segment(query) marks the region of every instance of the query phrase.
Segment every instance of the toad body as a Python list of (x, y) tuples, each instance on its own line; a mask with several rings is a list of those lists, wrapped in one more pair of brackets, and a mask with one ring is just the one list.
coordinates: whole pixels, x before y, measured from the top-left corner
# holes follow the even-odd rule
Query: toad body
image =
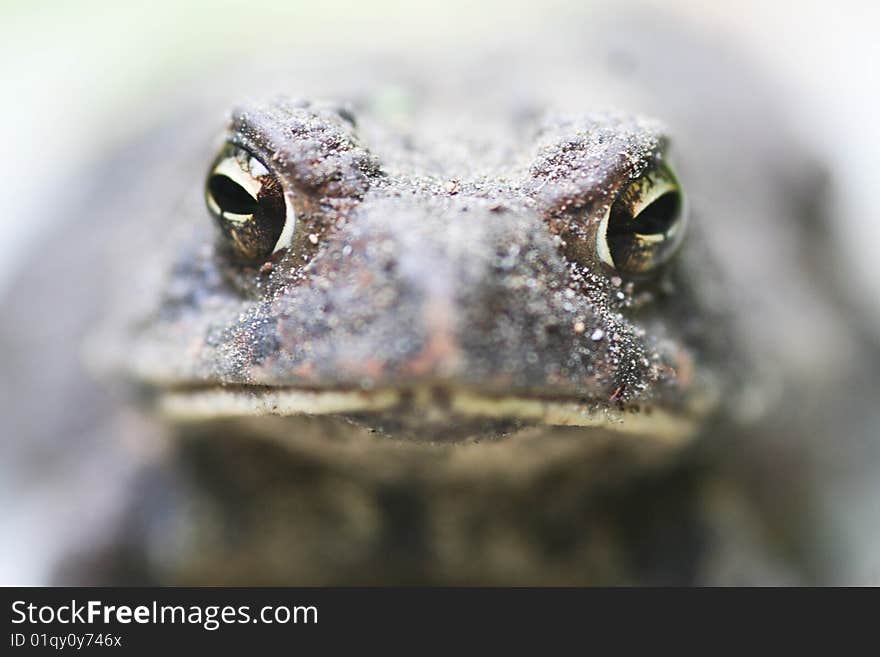
[[(59, 333), (84, 335), (89, 366), (139, 400), (144, 411), (108, 416), (120, 403), (105, 392), (80, 391), (93, 414), (54, 427), (103, 445), (123, 505), (107, 507), (58, 572), (65, 581), (216, 583), (522, 583), (790, 582), (805, 576), (791, 504), (801, 484), (767, 493), (760, 459), (737, 455), (739, 466), (718, 466), (719, 455), (760, 453), (750, 440), (729, 439), (749, 430), (804, 365), (797, 345), (777, 342), (796, 306), (818, 335), (834, 324), (820, 304), (797, 305), (810, 293), (788, 240), (776, 252), (773, 281), (761, 253), (778, 234), (797, 235), (804, 190), (777, 193), (792, 168), (775, 169), (773, 158), (788, 138), (725, 105), (727, 127), (706, 109), (660, 99), (660, 114), (677, 116), (683, 149), (672, 125), (626, 109), (642, 102), (622, 93), (624, 110), (589, 109), (591, 96), (604, 82), (589, 82), (583, 67), (538, 76), (549, 65), (522, 57), (516, 77), (499, 70), (473, 71), (464, 63), (447, 79), (427, 85), (423, 62), (389, 81), (355, 73), (297, 77), (304, 92), (236, 104), (211, 153), (199, 145), (171, 165), (170, 156), (196, 141), (195, 121), (160, 130), (124, 157), (159, 173), (98, 213), (83, 250), (61, 245), (52, 263), (92, 261), (112, 243), (114, 265), (89, 273), (101, 299), (89, 320)], [(751, 301), (751, 294), (776, 284), (785, 298)], [(755, 125), (754, 148), (738, 145), (740, 131)], [(610, 72), (606, 88), (619, 93), (620, 75)], [(84, 380), (73, 365), (65, 385)]]

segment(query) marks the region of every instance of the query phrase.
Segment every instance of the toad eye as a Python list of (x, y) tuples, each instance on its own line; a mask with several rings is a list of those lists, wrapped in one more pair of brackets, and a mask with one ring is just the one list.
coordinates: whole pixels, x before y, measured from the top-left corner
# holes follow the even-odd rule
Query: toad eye
[(245, 149), (228, 143), (221, 150), (210, 169), (205, 186), (205, 195), (207, 206), (224, 237), (238, 254), (247, 259), (257, 259), (264, 258), (289, 245), (294, 228), (295, 216), (285, 197), (284, 191), (279, 181), (259, 159)]
[(680, 185), (672, 169), (665, 162), (659, 162), (623, 189), (611, 206), (600, 226), (597, 241), (598, 257), (605, 263), (620, 273), (634, 275), (646, 274), (668, 260), (674, 253), (683, 238), (685, 224), (684, 201)]

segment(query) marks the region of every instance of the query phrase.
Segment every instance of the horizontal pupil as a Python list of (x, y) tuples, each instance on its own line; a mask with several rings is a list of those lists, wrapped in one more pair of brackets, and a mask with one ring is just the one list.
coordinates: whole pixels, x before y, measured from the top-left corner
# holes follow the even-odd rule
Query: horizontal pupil
[(251, 196), (244, 188), (225, 175), (212, 175), (208, 184), (210, 194), (223, 213), (245, 215), (255, 213), (258, 207), (258, 201)]
[(680, 211), (680, 195), (676, 192), (667, 192), (658, 198), (644, 209), (635, 217), (631, 218), (621, 213), (612, 212), (612, 221), (609, 226), (608, 231), (609, 235), (614, 234), (625, 234), (636, 233), (648, 235), (665, 233), (670, 229), (677, 219)]
[(668, 192), (657, 199), (641, 212), (636, 218), (639, 234), (661, 234), (667, 232), (672, 225), (678, 219), (680, 199), (678, 194), (674, 192)]

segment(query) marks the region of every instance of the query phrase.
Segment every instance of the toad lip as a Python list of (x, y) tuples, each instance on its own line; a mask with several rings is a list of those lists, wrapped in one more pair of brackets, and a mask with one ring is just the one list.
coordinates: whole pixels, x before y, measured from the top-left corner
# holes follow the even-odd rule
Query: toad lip
[(702, 398), (692, 400), (688, 408), (670, 409), (651, 404), (625, 405), (615, 409), (582, 399), (520, 395), (493, 395), (474, 390), (423, 386), (404, 388), (363, 389), (351, 388), (323, 389), (253, 386), (217, 386), (172, 389), (163, 391), (156, 402), (159, 412), (170, 420), (183, 423), (230, 418), (270, 416), (329, 415), (350, 415), (367, 416), (404, 410), (426, 424), (435, 421), (508, 421), (534, 425), (590, 428), (601, 428), (623, 434), (649, 435), (662, 443), (683, 444), (696, 433), (702, 419), (715, 405), (716, 400), (708, 387)]

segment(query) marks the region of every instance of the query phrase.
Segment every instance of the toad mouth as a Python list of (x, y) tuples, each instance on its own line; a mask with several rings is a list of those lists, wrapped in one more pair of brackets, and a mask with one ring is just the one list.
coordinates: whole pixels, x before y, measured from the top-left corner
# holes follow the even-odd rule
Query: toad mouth
[(162, 392), (157, 401), (158, 412), (169, 420), (182, 423), (266, 416), (293, 416), (364, 415), (392, 413), (402, 410), (427, 422), (498, 420), (545, 426), (599, 428), (625, 434), (650, 435), (660, 441), (675, 444), (687, 442), (697, 431), (703, 418), (716, 406), (717, 396), (707, 392), (698, 399), (691, 399), (687, 407), (672, 409), (649, 403), (627, 404), (613, 408), (583, 399), (514, 395), (492, 395), (469, 389), (439, 389), (428, 386), (403, 388), (363, 389), (312, 389), (247, 385), (175, 388)]

